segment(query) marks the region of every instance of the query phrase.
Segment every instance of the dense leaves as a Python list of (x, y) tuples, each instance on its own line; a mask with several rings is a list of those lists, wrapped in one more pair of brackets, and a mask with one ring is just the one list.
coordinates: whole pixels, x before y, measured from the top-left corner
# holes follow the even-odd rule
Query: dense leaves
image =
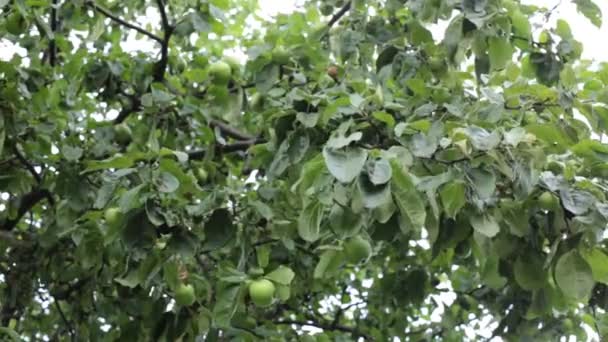
[[(487, 339), (553, 341), (571, 334), (584, 341), (589, 331), (608, 339), (608, 248), (606, 244), (608, 148), (603, 142), (608, 129), (608, 64), (581, 60), (582, 47), (564, 19), (550, 20), (555, 11), (510, 0), (346, 0), (307, 1), (291, 14), (267, 19), (260, 14), (255, 0), (110, 1), (106, 0), (0, 0), (0, 43), (18, 52), (0, 64), (0, 336), (13, 340), (180, 341), (352, 341), (455, 341)], [(579, 13), (599, 28), (603, 16), (594, 0), (572, 0)]]

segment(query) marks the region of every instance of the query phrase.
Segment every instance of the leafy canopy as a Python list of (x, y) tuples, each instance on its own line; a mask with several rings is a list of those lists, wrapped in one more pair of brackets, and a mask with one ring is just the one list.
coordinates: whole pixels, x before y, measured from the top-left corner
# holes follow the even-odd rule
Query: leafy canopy
[[(565, 20), (551, 21), (553, 10), (508, 0), (339, 0), (309, 1), (294, 13), (267, 20), (257, 16), (255, 0), (110, 1), (106, 0), (0, 0), (0, 40), (25, 51), (0, 64), (0, 332), (10, 338), (110, 341), (200, 340), (279, 341), (301, 339), (306, 341), (393, 340), (479, 340), (481, 336), (546, 341), (573, 334), (585, 340), (586, 326), (601, 336), (608, 334), (608, 253), (605, 230), (608, 218), (608, 147), (599, 139), (608, 129), (608, 64), (580, 60), (582, 48)], [(593, 0), (573, 0), (581, 14), (599, 28), (603, 17)], [(245, 51), (246, 61), (230, 57), (234, 51)]]

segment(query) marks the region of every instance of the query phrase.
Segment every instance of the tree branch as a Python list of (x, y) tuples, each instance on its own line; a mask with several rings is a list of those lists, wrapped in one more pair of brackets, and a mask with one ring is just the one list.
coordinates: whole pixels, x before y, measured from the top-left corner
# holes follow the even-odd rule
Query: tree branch
[(75, 341), (75, 334), (74, 329), (72, 325), (65, 315), (58, 302), (54, 297), (53, 299), (54, 303), (57, 310), (62, 320), (66, 326), (67, 329), (70, 336), (71, 341)]
[(55, 38), (55, 34), (58, 26), (57, 11), (58, 0), (53, 0), (51, 5), (50, 24), (50, 29), (54, 36), (50, 39), (49, 46), (49, 64), (52, 66), (56, 66), (57, 50)]
[(134, 30), (162, 44), (164, 40), (156, 35), (138, 26), (128, 22), (118, 17), (113, 14), (108, 10), (98, 5), (92, 0), (89, 0), (85, 3), (90, 6), (97, 11), (101, 13), (105, 16), (118, 23), (126, 27)]
[(30, 241), (24, 240), (18, 238), (12, 233), (8, 231), (0, 230), (0, 240), (5, 242), (9, 245), (13, 247), (28, 247), (33, 245)]
[(166, 12), (165, 5), (163, 0), (156, 0), (157, 5), (160, 13), (161, 19), (161, 23), (164, 34), (162, 40), (160, 41), (161, 45), (161, 57), (155, 67), (156, 67), (154, 78), (155, 82), (162, 82), (164, 79), (164, 75), (166, 68), (168, 64), (168, 57), (169, 41), (173, 32), (174, 28), (169, 23), (168, 17)]
[(351, 6), (351, 1), (348, 1), (341, 9), (332, 16), (327, 25), (330, 28), (338, 21), (350, 10)]
[(229, 137), (240, 140), (255, 140), (255, 137), (248, 134), (240, 131), (224, 122), (218, 120), (212, 119), (209, 123), (210, 128), (214, 128), (216, 127), (224, 134)]
[(311, 320), (311, 321), (284, 320), (283, 320), (282, 320), (272, 322), (275, 324), (284, 325), (312, 326), (324, 330), (335, 331), (339, 331), (348, 333), (362, 337), (367, 340), (371, 340), (371, 338), (361, 333), (357, 328), (344, 326), (344, 325), (335, 325), (320, 322)]
[(21, 162), (32, 175), (36, 181), (36, 182), (39, 186), (42, 182), (42, 178), (35, 169), (33, 165), (25, 159), (24, 155), (20, 152), (18, 147), (15, 143), (15, 145), (13, 145), (13, 150), (15, 154), (17, 159)]
[[(236, 152), (240, 151), (244, 151), (248, 149), (252, 146), (264, 142), (264, 140), (260, 139), (250, 139), (252, 140), (239, 141), (231, 144), (223, 145), (216, 145), (216, 153), (220, 153), (220, 154)], [(189, 159), (194, 160), (198, 160), (203, 159), (208, 150), (203, 149), (201, 150), (197, 150), (188, 152)]]
[(44, 189), (38, 189), (26, 194), (21, 198), (20, 203), (18, 210), (17, 215), (14, 219), (7, 219), (0, 228), (0, 230), (6, 231), (10, 231), (14, 229), (18, 223), (26, 213), (32, 209), (35, 205), (46, 197), (53, 206), (54, 202), (52, 195), (48, 190)]

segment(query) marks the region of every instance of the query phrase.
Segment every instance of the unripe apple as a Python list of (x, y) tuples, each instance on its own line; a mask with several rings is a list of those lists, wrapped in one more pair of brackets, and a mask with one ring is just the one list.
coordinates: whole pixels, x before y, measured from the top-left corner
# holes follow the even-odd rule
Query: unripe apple
[(232, 71), (230, 65), (225, 62), (221, 61), (213, 64), (209, 67), (209, 74), (210, 76), (216, 84), (225, 85), (230, 81), (232, 75)]
[(195, 293), (193, 285), (187, 284), (188, 285), (181, 283), (175, 291), (175, 295), (174, 298), (177, 304), (181, 306), (188, 306), (192, 305), (195, 301)]
[(372, 250), (371, 245), (369, 241), (360, 236), (356, 236), (348, 240), (344, 245), (344, 249), (347, 260), (352, 263), (355, 264), (368, 259), (371, 254)]
[(551, 192), (545, 191), (539, 196), (538, 200), (539, 206), (543, 209), (548, 210), (552, 210), (556, 209), (557, 206), (559, 201), (558, 200), (555, 195), (554, 196)]
[(132, 137), (132, 133), (130, 127), (125, 123), (121, 123), (119, 124), (114, 126), (114, 130), (116, 141), (121, 144), (127, 144), (131, 141)]
[(104, 214), (104, 218), (109, 225), (112, 225), (118, 222), (120, 215), (120, 211), (118, 208), (114, 207), (110, 207), (105, 210)]
[(290, 56), (288, 51), (283, 47), (281, 46), (276, 46), (272, 52), (272, 60), (276, 63), (282, 65), (288, 64), (290, 60)]
[(251, 282), (249, 286), (249, 294), (251, 299), (257, 306), (264, 307), (268, 306), (272, 303), (275, 291), (276, 290), (274, 284), (270, 281), (266, 279), (262, 279)]
[(256, 93), (251, 97), (250, 102), (251, 109), (257, 112), (261, 111), (263, 110), (264, 100), (265, 100), (263, 96), (259, 93)]

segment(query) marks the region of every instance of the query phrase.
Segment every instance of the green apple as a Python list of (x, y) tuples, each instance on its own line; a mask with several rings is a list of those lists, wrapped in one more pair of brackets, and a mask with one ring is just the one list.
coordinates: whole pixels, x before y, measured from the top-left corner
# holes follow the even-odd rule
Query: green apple
[(104, 218), (109, 225), (113, 225), (118, 222), (118, 221), (120, 217), (121, 213), (119, 209), (115, 207), (110, 207), (105, 210), (104, 214)]
[(177, 304), (181, 306), (188, 306), (192, 305), (195, 301), (195, 294), (194, 287), (189, 284), (185, 284), (181, 283), (175, 291), (174, 298)]
[(272, 303), (275, 291), (276, 290), (274, 284), (270, 281), (266, 279), (261, 279), (251, 282), (249, 285), (249, 294), (251, 299), (257, 306), (264, 307), (268, 306)]
[(368, 259), (371, 254), (372, 250), (371, 245), (369, 241), (360, 236), (356, 236), (348, 240), (344, 245), (344, 250), (348, 261), (355, 264), (367, 259)]
[(276, 63), (282, 65), (288, 64), (290, 60), (290, 56), (289, 53), (285, 48), (281, 46), (276, 46), (272, 52), (272, 60)]
[(230, 67), (232, 76), (237, 76), (239, 75), (242, 68), (242, 64), (240, 60), (237, 58), (232, 56), (228, 56), (224, 58), (224, 60)]
[(209, 68), (209, 74), (215, 83), (223, 85), (227, 84), (230, 80), (232, 75), (232, 70), (229, 64), (223, 61), (212, 64)]
[(547, 191), (545, 191), (540, 195), (538, 199), (539, 205), (542, 208), (546, 210), (553, 210), (557, 207), (558, 203), (558, 200), (555, 195)]
[(8, 16), (5, 22), (6, 31), (16, 36), (20, 35), (26, 31), (27, 27), (27, 23), (23, 17), (17, 11)]
[(262, 111), (263, 109), (264, 104), (265, 100), (263, 96), (259, 93), (256, 93), (251, 97), (250, 102), (251, 109), (257, 112)]
[(205, 169), (201, 167), (202, 168), (198, 168), (196, 176), (197, 176), (198, 180), (202, 182), (206, 182), (208, 179), (208, 173)]
[(132, 133), (130, 128), (129, 127), (126, 123), (121, 123), (115, 126), (114, 127), (114, 131), (117, 142), (121, 144), (127, 144), (131, 141), (132, 137)]

